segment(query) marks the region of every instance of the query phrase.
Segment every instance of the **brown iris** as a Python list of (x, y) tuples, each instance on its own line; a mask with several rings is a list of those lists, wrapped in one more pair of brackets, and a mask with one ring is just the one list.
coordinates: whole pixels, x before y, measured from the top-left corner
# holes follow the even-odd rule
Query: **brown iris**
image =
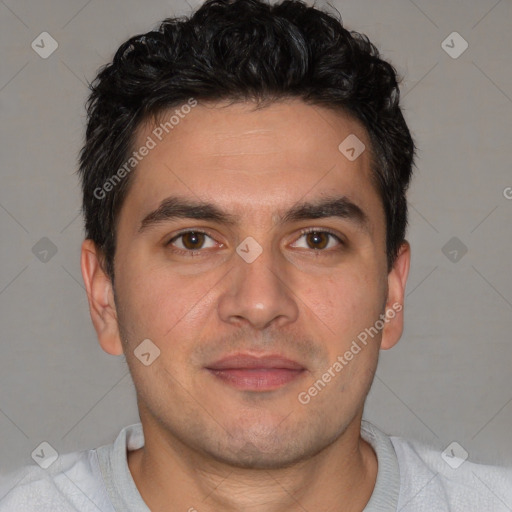
[(306, 239), (309, 246), (314, 249), (324, 249), (328, 245), (329, 239), (329, 233), (323, 232), (317, 232), (313, 231), (306, 234)]
[(193, 231), (181, 234), (183, 246), (191, 250), (200, 249), (204, 243), (205, 239), (205, 234), (200, 232), (191, 232)]

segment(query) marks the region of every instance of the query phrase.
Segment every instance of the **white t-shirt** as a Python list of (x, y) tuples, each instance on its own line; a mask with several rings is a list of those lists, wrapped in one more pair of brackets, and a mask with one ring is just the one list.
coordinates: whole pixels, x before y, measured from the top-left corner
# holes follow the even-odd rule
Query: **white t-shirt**
[[(443, 458), (440, 452), (421, 443), (385, 434), (369, 422), (362, 420), (361, 435), (374, 448), (378, 461), (378, 471), (376, 484), (370, 499), (363, 512), (512, 512), (512, 468), (477, 464), (457, 458), (457, 451), (448, 450), (448, 457)], [(127, 450), (139, 449), (144, 443), (142, 425), (138, 423), (123, 428), (114, 443), (94, 449), (61, 455), (45, 470), (36, 464), (24, 467), (2, 478), (0, 484), (0, 512), (150, 512), (134, 484), (127, 462)], [(200, 503), (190, 505), (200, 511)]]

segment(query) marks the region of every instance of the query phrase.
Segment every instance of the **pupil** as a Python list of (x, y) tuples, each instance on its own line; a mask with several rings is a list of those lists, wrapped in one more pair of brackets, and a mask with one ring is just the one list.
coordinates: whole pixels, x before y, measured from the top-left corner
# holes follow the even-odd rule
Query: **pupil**
[(314, 249), (321, 249), (325, 248), (328, 242), (326, 233), (312, 232), (308, 234), (308, 241), (309, 245), (315, 245)]
[(196, 246), (201, 246), (204, 241), (204, 233), (190, 232), (186, 233), (183, 237), (183, 245), (188, 249), (197, 249), (198, 247)]

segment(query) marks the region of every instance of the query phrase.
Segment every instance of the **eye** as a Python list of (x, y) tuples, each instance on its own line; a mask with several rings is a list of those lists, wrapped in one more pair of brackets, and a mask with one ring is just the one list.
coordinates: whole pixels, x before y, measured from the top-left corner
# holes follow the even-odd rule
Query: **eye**
[[(301, 237), (299, 237), (298, 241), (293, 243), (291, 247), (296, 247), (308, 249), (321, 250), (330, 249), (339, 245), (343, 245), (343, 241), (335, 234), (325, 230), (315, 229), (309, 229), (307, 230), (303, 230)], [(300, 240), (304, 240), (305, 244), (301, 245), (298, 245)]]
[(200, 231), (194, 231), (190, 230), (179, 234), (172, 238), (166, 245), (170, 246), (171, 245), (183, 251), (183, 250), (187, 252), (196, 251), (200, 249), (210, 248), (214, 247), (217, 243), (215, 240), (204, 232)]

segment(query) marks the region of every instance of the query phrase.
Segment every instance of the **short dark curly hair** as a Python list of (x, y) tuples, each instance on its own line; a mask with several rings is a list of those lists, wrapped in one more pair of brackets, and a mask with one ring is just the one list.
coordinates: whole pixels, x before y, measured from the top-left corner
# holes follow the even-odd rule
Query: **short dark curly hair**
[(87, 103), (88, 120), (85, 143), (80, 154), (79, 174), (82, 185), (86, 238), (92, 239), (99, 250), (106, 273), (113, 282), (116, 241), (116, 221), (133, 178), (132, 172), (106, 194), (97, 192), (130, 157), (138, 128), (144, 122), (193, 98), (198, 101), (253, 101), (260, 106), (288, 98), (299, 99), (309, 104), (326, 107), (352, 116), (363, 124), (371, 140), (372, 179), (382, 200), (386, 217), (386, 245), (388, 272), (392, 267), (405, 236), (407, 224), (407, 203), (405, 195), (412, 173), (416, 148), (399, 106), (399, 79), (393, 66), (381, 58), (377, 49), (364, 35), (344, 28), (341, 19), (298, 0), (287, 0), (271, 5), (259, 0), (208, 0), (190, 17), (166, 18), (155, 31), (132, 37), (120, 46), (111, 63), (103, 67), (90, 85), (91, 93)]

